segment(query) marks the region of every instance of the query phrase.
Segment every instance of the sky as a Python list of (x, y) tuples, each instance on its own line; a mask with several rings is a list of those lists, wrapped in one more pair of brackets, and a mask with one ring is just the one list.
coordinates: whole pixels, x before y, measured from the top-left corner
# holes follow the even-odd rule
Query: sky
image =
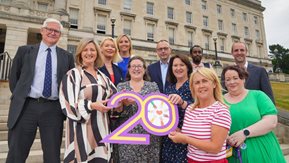
[(289, 48), (289, 4), (288, 0), (261, 0), (261, 2), (262, 6), (266, 8), (263, 14), (264, 14), (265, 32), (266, 32), (267, 46), (274, 44), (279, 44), (285, 48)]

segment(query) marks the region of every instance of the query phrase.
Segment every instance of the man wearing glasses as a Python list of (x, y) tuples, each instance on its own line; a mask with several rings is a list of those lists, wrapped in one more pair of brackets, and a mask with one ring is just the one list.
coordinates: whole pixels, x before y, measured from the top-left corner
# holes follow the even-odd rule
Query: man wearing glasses
[(156, 82), (158, 86), (161, 93), (165, 93), (166, 86), (167, 87), (168, 87), (170, 83), (167, 81), (167, 77), (168, 65), (171, 53), (171, 50), (169, 42), (166, 40), (161, 40), (157, 42), (156, 52), (160, 60), (148, 66), (148, 73), (151, 79), (151, 81)]
[(192, 59), (192, 64), (193, 70), (197, 70), (195, 69), (202, 67), (212, 68), (211, 64), (209, 63), (202, 62), (203, 49), (198, 45), (194, 45), (194, 46), (190, 48), (190, 55)]
[(9, 163), (25, 163), (37, 132), (37, 128), (39, 128), (43, 152), (43, 162), (60, 163), (60, 150), (62, 139), (64, 114), (63, 116), (58, 97), (58, 92), (60, 81), (67, 71), (74, 67), (74, 60), (72, 55), (68, 52), (56, 46), (56, 45), (60, 38), (62, 27), (61, 23), (57, 19), (48, 18), (44, 22), (40, 30), (42, 37), (40, 44), (23, 46), (19, 47), (14, 58), (9, 79), (9, 85), (12, 93), (8, 119), (8, 142), (9, 150), (6, 162)]

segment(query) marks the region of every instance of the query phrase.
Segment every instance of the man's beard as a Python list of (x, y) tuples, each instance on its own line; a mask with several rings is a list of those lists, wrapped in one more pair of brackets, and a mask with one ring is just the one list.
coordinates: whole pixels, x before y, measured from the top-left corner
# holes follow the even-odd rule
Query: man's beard
[(194, 64), (199, 65), (202, 59), (202, 56), (200, 55), (196, 55), (198, 56), (194, 56), (192, 59)]

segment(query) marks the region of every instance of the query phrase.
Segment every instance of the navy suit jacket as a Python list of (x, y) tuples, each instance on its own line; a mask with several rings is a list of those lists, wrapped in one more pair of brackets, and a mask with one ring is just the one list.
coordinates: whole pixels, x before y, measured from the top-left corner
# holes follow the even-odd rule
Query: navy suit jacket
[[(9, 78), (9, 86), (12, 93), (10, 107), (9, 109), (8, 122), (7, 124), (9, 129), (12, 129), (15, 125), (22, 111), (25, 101), (29, 94), (34, 77), (36, 59), (38, 54), (40, 44), (35, 45), (31, 45), (23, 46), (19, 47), (13, 60), (11, 71)], [(56, 47), (57, 59), (57, 82), (59, 86), (63, 76), (65, 75), (67, 71), (75, 67), (74, 62), (73, 55), (63, 49)]]
[[(114, 85), (117, 86), (118, 84), (119, 83), (124, 81), (123, 77), (122, 76), (122, 70), (116, 65), (112, 63), (112, 66), (114, 75), (115, 81)], [(100, 68), (98, 69), (102, 72), (111, 80), (110, 74), (109, 73), (105, 66), (105, 65)]]
[[(165, 93), (165, 90), (163, 88), (164, 83), (162, 83), (162, 76), (161, 72), (160, 61), (156, 62), (148, 66), (148, 73), (152, 82), (156, 82), (158, 86), (161, 93)], [(171, 84), (166, 79), (165, 85), (165, 89)]]
[(248, 63), (247, 72), (248, 70), (249, 76), (245, 83), (245, 88), (253, 90), (260, 90), (267, 94), (269, 96), (273, 103), (275, 103), (273, 93), (269, 79), (269, 77), (265, 68)]

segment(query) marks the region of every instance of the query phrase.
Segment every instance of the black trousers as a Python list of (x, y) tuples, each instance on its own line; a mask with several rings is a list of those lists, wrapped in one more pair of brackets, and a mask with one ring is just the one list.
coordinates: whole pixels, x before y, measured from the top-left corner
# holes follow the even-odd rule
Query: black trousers
[(43, 163), (60, 163), (60, 151), (62, 139), (63, 131), (63, 124), (64, 116), (62, 112), (60, 104), (58, 100), (54, 101), (50, 100), (40, 100), (29, 98), (27, 98), (22, 112), (16, 124), (13, 128), (8, 131), (8, 142), (9, 150), (6, 162), (9, 163), (25, 163), (26, 160), (29, 154), (30, 149), (36, 136), (37, 128), (39, 128), (42, 148), (43, 152)]

